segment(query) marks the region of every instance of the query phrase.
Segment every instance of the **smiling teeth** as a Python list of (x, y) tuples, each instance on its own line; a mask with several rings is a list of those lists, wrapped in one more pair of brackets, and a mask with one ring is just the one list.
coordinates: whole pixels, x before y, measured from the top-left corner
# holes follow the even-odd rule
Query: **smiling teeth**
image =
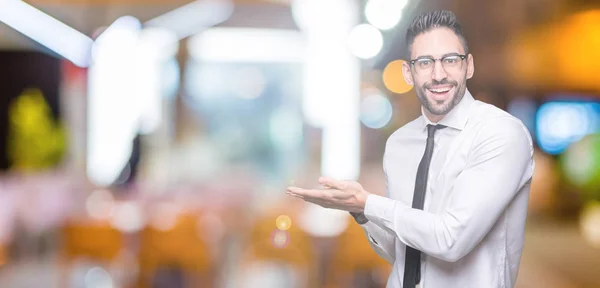
[(432, 91), (438, 93), (448, 92), (451, 89), (447, 88), (443, 88), (441, 89), (429, 89)]

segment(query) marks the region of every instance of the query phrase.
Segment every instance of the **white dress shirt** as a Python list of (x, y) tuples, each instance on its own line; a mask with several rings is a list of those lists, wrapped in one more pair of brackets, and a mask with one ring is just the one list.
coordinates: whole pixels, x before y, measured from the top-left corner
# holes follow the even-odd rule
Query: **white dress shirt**
[(462, 100), (438, 123), (448, 127), (435, 132), (435, 145), (429, 172), (428, 182), (423, 210), (411, 208), (418, 165), (425, 150), (427, 134), (427, 124), (433, 124), (423, 115), (394, 132), (387, 140), (383, 162), (387, 183), (387, 197), (370, 194), (367, 199), (364, 214), (369, 221), (362, 225), (375, 251), (394, 265), (386, 287), (398, 288), (402, 286), (404, 271), (406, 244), (421, 251), (421, 287), (427, 288), (468, 287), (513, 287), (516, 281), (524, 240), (524, 234), (530, 185), (534, 168), (532, 140), (528, 131), (519, 120), (497, 107), (475, 100), (467, 90)]

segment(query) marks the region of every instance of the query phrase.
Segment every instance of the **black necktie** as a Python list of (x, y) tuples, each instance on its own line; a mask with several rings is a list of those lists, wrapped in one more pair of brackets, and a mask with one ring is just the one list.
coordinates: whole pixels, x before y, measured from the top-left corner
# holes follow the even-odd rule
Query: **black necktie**
[[(424, 154), (420, 162), (418, 167), (413, 197), (412, 208), (423, 210), (426, 188), (427, 188), (428, 174), (430, 164), (433, 152), (434, 144), (434, 134), (436, 130), (446, 127), (442, 125), (427, 125), (427, 131), (428, 133), (427, 142)], [(420, 282), (421, 274), (420, 268), (421, 252), (409, 246), (406, 247), (403, 288), (413, 288)]]

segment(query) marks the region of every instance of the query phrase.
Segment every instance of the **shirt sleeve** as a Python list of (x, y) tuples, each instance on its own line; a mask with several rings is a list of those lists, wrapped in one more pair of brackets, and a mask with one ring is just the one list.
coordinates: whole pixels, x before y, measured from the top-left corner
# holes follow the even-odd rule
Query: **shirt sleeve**
[(448, 207), (441, 214), (434, 214), (408, 206), (398, 201), (372, 194), (368, 196), (364, 214), (369, 221), (397, 236), (402, 242), (431, 256), (450, 262), (455, 262), (470, 252), (486, 235), (522, 186), (530, 180), (533, 173), (533, 148), (530, 135), (520, 122), (512, 118), (504, 117), (486, 123), (476, 137), (468, 158), (466, 167), (457, 178), (452, 189)]

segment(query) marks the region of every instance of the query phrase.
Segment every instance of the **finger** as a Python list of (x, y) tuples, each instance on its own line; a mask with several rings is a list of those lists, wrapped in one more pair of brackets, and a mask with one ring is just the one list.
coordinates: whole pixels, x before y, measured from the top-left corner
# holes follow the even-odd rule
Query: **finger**
[(339, 180), (328, 177), (320, 177), (319, 179), (319, 183), (324, 186), (330, 188), (341, 190), (343, 190), (347, 188), (347, 182), (343, 180)]
[(312, 203), (320, 206), (324, 208), (342, 210), (346, 210), (345, 206), (340, 204), (334, 203), (328, 201), (324, 201), (320, 199), (309, 198), (307, 199), (303, 199), (304, 201)]
[(299, 199), (306, 200), (304, 196), (292, 193), (286, 193), (292, 197), (299, 198)]
[(288, 194), (297, 195), (307, 197), (319, 198), (323, 198), (324, 196), (323, 190), (311, 189), (304, 189), (296, 187), (288, 187), (287, 190), (286, 190)]
[[(302, 195), (300, 194), (288, 193), (289, 195), (293, 197), (298, 198), (306, 202), (309, 202), (320, 206), (324, 208), (336, 209), (341, 210), (347, 211), (347, 205), (345, 205), (337, 200), (329, 200), (329, 198), (320, 198)], [(336, 191), (334, 190), (327, 190), (330, 191)], [(328, 191), (323, 191), (326, 192)]]
[(305, 196), (300, 194), (288, 193), (291, 196), (302, 200), (308, 202), (316, 204), (323, 207), (327, 208), (326, 206), (328, 202), (323, 200), (324, 199), (318, 198)]

